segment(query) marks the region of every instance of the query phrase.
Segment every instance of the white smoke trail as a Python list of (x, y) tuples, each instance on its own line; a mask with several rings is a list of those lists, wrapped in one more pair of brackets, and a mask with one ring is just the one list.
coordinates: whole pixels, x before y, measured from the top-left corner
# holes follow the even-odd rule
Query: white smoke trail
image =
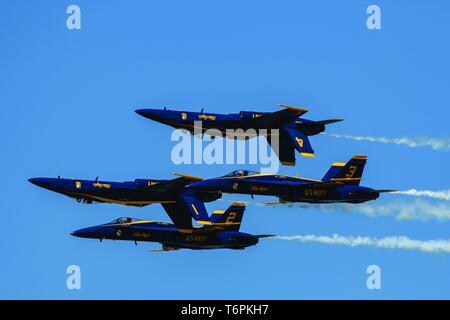
[(381, 203), (346, 204), (316, 204), (296, 203), (282, 204), (288, 207), (295, 207), (303, 209), (317, 209), (326, 212), (337, 212), (363, 214), (372, 217), (387, 216), (391, 216), (400, 221), (418, 220), (425, 221), (433, 220), (442, 221), (450, 220), (450, 206), (445, 203), (440, 203), (434, 204), (421, 200), (417, 200), (413, 202), (404, 202), (396, 201)]
[(390, 144), (404, 145), (412, 148), (423, 147), (427, 146), (432, 148), (433, 150), (448, 151), (450, 150), (450, 138), (442, 138), (420, 137), (411, 138), (405, 137), (401, 137), (393, 138), (383, 137), (361, 136), (356, 136), (345, 134), (337, 134), (323, 133), (326, 135), (337, 138), (352, 139), (350, 140), (376, 142)]
[(450, 201), (450, 190), (433, 191), (429, 190), (421, 190), (411, 189), (409, 190), (392, 192), (395, 194), (409, 195), (417, 197), (428, 197), (437, 199)]
[(381, 238), (377, 238), (357, 236), (342, 236), (335, 234), (331, 236), (303, 235), (289, 236), (281, 236), (275, 237), (275, 239), (293, 241), (298, 241), (303, 243), (312, 242), (335, 245), (340, 245), (352, 247), (364, 246), (391, 249), (416, 250), (427, 253), (450, 253), (450, 240), (417, 240), (411, 239), (405, 236), (394, 236)]
[[(334, 213), (335, 212), (362, 214), (371, 217), (378, 217), (387, 216), (393, 217), (399, 221), (408, 221), (412, 220), (429, 221), (431, 220), (444, 221), (450, 220), (450, 206), (446, 203), (432, 203), (418, 199), (412, 202), (397, 201), (383, 202), (370, 202), (359, 204), (338, 203), (332, 204), (313, 204), (297, 202), (298, 203), (284, 203), (280, 204), (253, 200), (251, 201), (240, 201), (247, 205), (264, 206), (270, 206), (274, 207), (282, 205), (291, 208), (298, 208), (302, 210), (309, 209), (317, 209), (324, 212)], [(222, 199), (218, 200), (232, 203), (236, 201)]]

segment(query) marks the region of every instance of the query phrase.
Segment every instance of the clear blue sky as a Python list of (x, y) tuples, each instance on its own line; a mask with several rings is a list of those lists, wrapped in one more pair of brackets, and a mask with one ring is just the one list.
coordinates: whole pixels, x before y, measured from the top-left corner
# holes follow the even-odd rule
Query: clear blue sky
[[(310, 119), (341, 117), (346, 121), (332, 126), (329, 132), (381, 136), (449, 136), (450, 4), (446, 1), (267, 1), (97, 1), (75, 1), (82, 9), (82, 30), (70, 31), (66, 29), (66, 8), (72, 1), (2, 1), (0, 7), (0, 137), (2, 178), (0, 210), (3, 220), (1, 236), (0, 298), (335, 298), (450, 298), (450, 256), (398, 250), (344, 247), (263, 239), (258, 246), (242, 251), (182, 251), (163, 253), (147, 253), (155, 244), (107, 241), (102, 243), (69, 236), (74, 229), (106, 222), (121, 216), (168, 220), (160, 205), (137, 208), (100, 204), (88, 206), (31, 185), (26, 179), (36, 176), (94, 178), (122, 181), (137, 178), (169, 178), (174, 171), (214, 178), (234, 169), (238, 166), (174, 165), (170, 160), (170, 128), (144, 119), (133, 112), (136, 108), (170, 106), (174, 108), (215, 112), (237, 112), (241, 110), (275, 110), (277, 102), (310, 108)], [(298, 160), (296, 168), (284, 167), (280, 173), (320, 178), (332, 161), (345, 161), (354, 154), (369, 155), (363, 184), (376, 188), (447, 190), (450, 153), (417, 148), (341, 140), (319, 135), (311, 139), (318, 158)], [(404, 235), (416, 239), (449, 238), (449, 222), (396, 221), (393, 217), (373, 218), (354, 213), (328, 213), (313, 209), (248, 206), (241, 230), (253, 233), (340, 235), (362, 235), (378, 237)], [(372, 32), (366, 28), (366, 7), (375, 2), (382, 9), (382, 30)], [(82, 290), (69, 292), (65, 286), (67, 265), (78, 264), (82, 271)], [(376, 264), (382, 268), (382, 291), (369, 291), (366, 287), (366, 266)], [(207, 205), (209, 210), (227, 207), (228, 202), (219, 201)], [(379, 202), (395, 201), (401, 196), (385, 195)], [(247, 196), (224, 198), (248, 200)]]

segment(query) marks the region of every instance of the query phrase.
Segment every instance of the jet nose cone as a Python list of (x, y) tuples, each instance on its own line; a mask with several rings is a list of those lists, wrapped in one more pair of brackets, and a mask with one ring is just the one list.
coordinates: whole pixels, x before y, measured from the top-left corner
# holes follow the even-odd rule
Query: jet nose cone
[(136, 113), (144, 117), (155, 121), (159, 121), (166, 118), (166, 110), (150, 109), (138, 109), (134, 111), (136, 112)]
[(87, 227), (89, 228), (85, 228), (77, 230), (71, 233), (72, 237), (73, 236), (84, 238), (92, 238), (96, 237), (97, 229), (96, 227)]
[(82, 233), (80, 231), (82, 230), (79, 230), (72, 232), (70, 235), (78, 237), (81, 237)]
[(45, 188), (48, 187), (49, 183), (49, 182), (47, 178), (31, 178), (27, 180), (29, 181), (29, 182), (37, 186)]
[(103, 239), (112, 239), (117, 237), (117, 234), (115, 229), (108, 226), (100, 225), (96, 226), (93, 226), (77, 230), (71, 233), (72, 236), (84, 238)]
[(138, 109), (134, 111), (136, 112), (136, 113), (140, 115), (145, 117), (146, 115), (146, 109)]

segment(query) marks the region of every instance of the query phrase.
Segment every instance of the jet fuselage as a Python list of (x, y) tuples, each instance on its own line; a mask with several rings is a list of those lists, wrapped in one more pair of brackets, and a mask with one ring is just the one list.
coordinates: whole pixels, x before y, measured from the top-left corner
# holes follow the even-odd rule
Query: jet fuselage
[(78, 230), (72, 233), (73, 236), (88, 238), (118, 240), (141, 241), (162, 243), (164, 250), (172, 250), (184, 248), (191, 249), (217, 249), (221, 248), (236, 249), (243, 249), (258, 243), (258, 237), (253, 235), (237, 231), (216, 230), (213, 226), (209, 226), (184, 230), (177, 229), (175, 225), (163, 222), (148, 221), (136, 220), (138, 221), (123, 222), (126, 218), (121, 218), (110, 223), (86, 228)]
[(195, 182), (186, 187), (190, 189), (222, 193), (255, 195), (274, 196), (278, 197), (280, 201), (291, 202), (322, 203), (335, 203), (340, 202), (355, 203), (359, 203), (375, 199), (379, 197), (379, 193), (370, 188), (354, 185), (339, 184), (323, 182), (319, 180), (268, 174), (255, 174), (251, 175), (238, 177), (234, 176), (228, 177), (227, 176)]
[[(288, 126), (299, 130), (308, 136), (315, 135), (325, 131), (325, 124), (306, 119), (299, 118), (287, 124), (282, 124), (275, 122), (273, 124), (261, 126), (247, 125), (244, 120), (261, 117), (263, 115), (270, 114), (270, 112), (242, 111), (239, 113), (224, 114), (167, 110), (155, 109), (140, 109), (135, 112), (144, 117), (178, 129), (183, 129), (188, 131), (194, 133), (195, 123), (200, 121), (202, 125), (202, 133), (207, 130), (212, 129), (218, 129), (217, 133), (210, 131), (211, 135), (220, 135), (225, 137), (228, 130), (234, 130), (241, 129), (245, 131), (249, 129), (261, 130), (262, 129), (278, 129), (282, 126)], [(268, 130), (267, 135), (272, 134)], [(263, 135), (260, 132), (255, 135)], [(239, 136), (237, 133), (234, 137)]]
[[(70, 197), (75, 199), (79, 202), (90, 203), (94, 202), (113, 203), (125, 205), (141, 207), (154, 203), (175, 203), (178, 195), (183, 189), (184, 185), (179, 187), (163, 189), (159, 187), (171, 181), (169, 180), (137, 179), (133, 181), (117, 182), (90, 180), (55, 178), (33, 178), (28, 180), (34, 184), (41, 187)], [(209, 193), (199, 194), (199, 199), (205, 202), (216, 200)]]

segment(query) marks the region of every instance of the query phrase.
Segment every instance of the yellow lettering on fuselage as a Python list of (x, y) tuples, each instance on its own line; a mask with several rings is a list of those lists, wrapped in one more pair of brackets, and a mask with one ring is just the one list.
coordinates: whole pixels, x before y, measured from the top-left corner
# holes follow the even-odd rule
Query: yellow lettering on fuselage
[(134, 237), (146, 239), (150, 238), (150, 233), (144, 232), (135, 232), (133, 235)]
[(314, 189), (305, 189), (305, 196), (322, 197), (324, 197), (326, 194), (326, 190)]
[(207, 240), (207, 236), (205, 235), (199, 235), (187, 234), (186, 237), (186, 241), (189, 242), (205, 242)]
[(198, 116), (199, 119), (203, 119), (205, 120), (207, 119), (212, 120), (216, 120), (216, 116), (212, 115), (210, 115), (202, 114)]
[(94, 185), (92, 186), (99, 188), (107, 188), (107, 189), (111, 188), (111, 184), (103, 183), (96, 182), (92, 184)]
[(251, 186), (250, 189), (252, 191), (264, 192), (268, 190), (268, 188), (267, 187), (257, 186)]

